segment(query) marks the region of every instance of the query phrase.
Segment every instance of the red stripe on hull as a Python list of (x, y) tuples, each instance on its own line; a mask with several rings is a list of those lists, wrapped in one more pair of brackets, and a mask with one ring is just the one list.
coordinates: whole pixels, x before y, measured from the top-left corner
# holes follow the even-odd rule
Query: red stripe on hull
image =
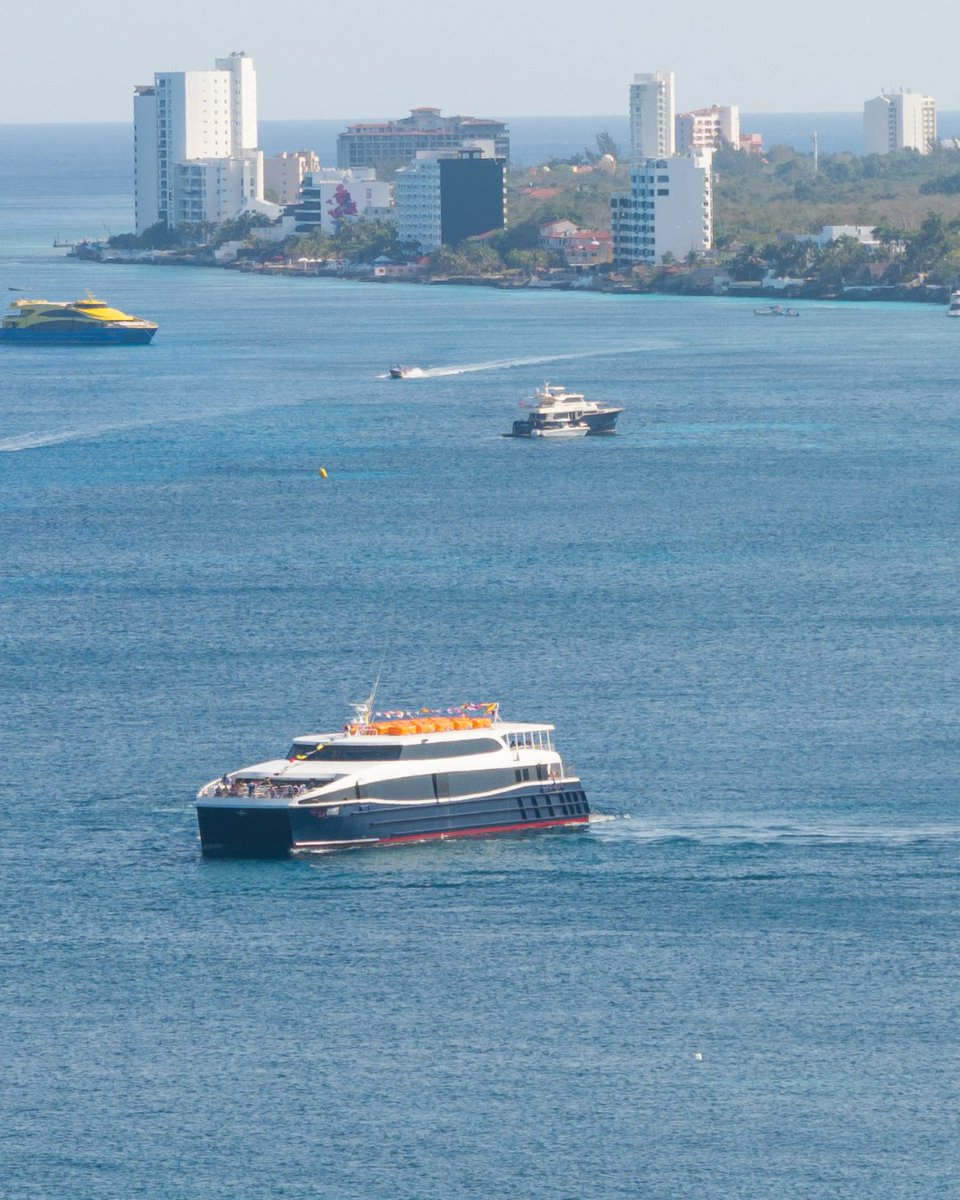
[(554, 819), (535, 822), (525, 822), (521, 824), (502, 825), (457, 831), (440, 831), (433, 833), (403, 835), (380, 839), (380, 844), (388, 843), (468, 836), (481, 836), (490, 834), (514, 832), (567, 825), (584, 824), (588, 822), (588, 816)]
[(579, 826), (589, 824), (589, 815), (537, 821), (528, 821), (521, 824), (499, 825), (470, 829), (418, 833), (373, 839), (351, 841), (316, 843), (300, 843), (293, 846), (294, 850), (315, 847), (330, 849), (393, 844), (409, 842), (477, 836), (485, 836), (506, 833), (523, 832), (561, 826)]

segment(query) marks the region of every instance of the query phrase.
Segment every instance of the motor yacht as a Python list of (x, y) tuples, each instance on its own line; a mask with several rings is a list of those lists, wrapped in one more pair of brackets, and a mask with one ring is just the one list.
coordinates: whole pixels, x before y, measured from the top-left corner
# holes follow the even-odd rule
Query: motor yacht
[(543, 436), (545, 430), (563, 427), (564, 432), (552, 436), (572, 436), (615, 433), (618, 417), (625, 409), (621, 406), (614, 406), (587, 399), (580, 393), (568, 392), (564, 387), (545, 383), (542, 388), (536, 390), (532, 397), (521, 402), (521, 406), (528, 410), (525, 418), (513, 422), (512, 430), (503, 436), (512, 437), (528, 437)]

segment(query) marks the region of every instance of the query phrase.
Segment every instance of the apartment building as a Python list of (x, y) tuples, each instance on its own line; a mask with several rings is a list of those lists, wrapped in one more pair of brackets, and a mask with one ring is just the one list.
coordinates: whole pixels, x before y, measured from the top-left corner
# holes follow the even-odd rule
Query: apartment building
[(657, 72), (646, 74), (636, 74), (630, 89), (629, 102), (631, 145), (631, 161), (637, 163), (644, 159), (669, 157), (675, 153), (675, 78), (673, 72)]
[(676, 153), (683, 154), (702, 149), (719, 150), (725, 147), (739, 149), (741, 140), (739, 106), (713, 106), (709, 108), (703, 108), (677, 114), (675, 126)]
[(863, 121), (864, 154), (887, 154), (912, 149), (922, 154), (929, 153), (936, 143), (937, 135), (936, 106), (932, 97), (901, 89), (897, 92), (886, 93), (865, 102)]
[(264, 157), (264, 192), (280, 205), (287, 206), (297, 203), (304, 178), (309, 174), (320, 169), (320, 160), (315, 152), (306, 150), (292, 151)]
[(461, 116), (442, 116), (439, 108), (422, 107), (413, 109), (409, 117), (378, 123), (361, 123), (349, 125), (346, 131), (338, 135), (337, 150), (337, 166), (343, 168), (371, 167), (383, 169), (394, 169), (413, 160), (422, 151), (458, 151), (466, 145), (481, 140), (494, 142), (495, 157), (508, 160), (510, 150), (508, 125), (501, 121)]
[(236, 216), (249, 201), (263, 201), (263, 164), (258, 142), (256, 77), (252, 58), (237, 51), (227, 58), (216, 60), (214, 69), (156, 73), (153, 84), (135, 87), (134, 100), (135, 168), (135, 215), (138, 234), (159, 221), (171, 226), (194, 221), (220, 222)]
[(426, 254), (442, 246), (455, 246), (469, 237), (503, 228), (506, 222), (505, 160), (495, 154), (494, 143), (452, 151), (421, 151), (412, 163), (397, 172), (395, 179), (395, 205), (398, 241)]
[(640, 264), (652, 266), (661, 264), (668, 253), (679, 261), (692, 252), (699, 254), (712, 248), (713, 228), (711, 168), (712, 151), (698, 150), (684, 156), (643, 159), (630, 169), (630, 191), (611, 196), (611, 225), (614, 263), (621, 268)]
[(392, 219), (392, 186), (386, 181), (377, 181), (374, 168), (361, 168), (344, 170), (337, 168), (317, 168), (304, 178), (296, 206), (293, 210), (296, 233), (318, 232), (331, 237), (343, 223), (362, 219)]

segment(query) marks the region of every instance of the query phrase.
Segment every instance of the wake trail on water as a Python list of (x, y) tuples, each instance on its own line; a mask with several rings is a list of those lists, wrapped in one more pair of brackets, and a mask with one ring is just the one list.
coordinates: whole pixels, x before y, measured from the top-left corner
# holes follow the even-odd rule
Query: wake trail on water
[(943, 823), (907, 826), (846, 824), (842, 823), (778, 824), (735, 823), (711, 825), (663, 825), (641, 821), (628, 815), (610, 818), (593, 814), (589, 826), (606, 838), (647, 843), (684, 843), (720, 846), (813, 845), (835, 846), (859, 845), (895, 846), (922, 843), (960, 843), (960, 825)]
[(133, 421), (106, 423), (84, 427), (47, 431), (30, 431), (0, 439), (0, 453), (12, 453), (85, 440), (94, 440), (100, 437), (142, 429), (172, 425), (195, 421), (212, 420), (275, 407), (300, 404), (304, 402), (303, 396), (288, 400), (271, 400), (269, 404), (240, 406), (208, 411), (177, 414)]
[[(419, 378), (440, 378), (472, 373), (501, 370), (598, 357), (610, 357), (637, 353), (642, 351), (675, 349), (680, 343), (663, 340), (612, 349), (583, 351), (557, 354), (449, 365), (440, 367), (408, 368), (404, 379)], [(386, 380), (390, 376), (385, 373), (378, 377)]]

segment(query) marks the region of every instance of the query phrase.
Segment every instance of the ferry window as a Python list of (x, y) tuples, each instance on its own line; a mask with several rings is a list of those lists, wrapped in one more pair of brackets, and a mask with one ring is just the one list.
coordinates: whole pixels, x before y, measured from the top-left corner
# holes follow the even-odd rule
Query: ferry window
[(496, 768), (483, 770), (455, 772), (447, 776), (449, 789), (449, 794), (456, 796), (487, 792), (500, 788), (511, 786), (514, 782), (514, 772), (509, 769)]
[(294, 742), (287, 758), (305, 761), (387, 761), (396, 760), (401, 757), (401, 747), (397, 745), (375, 744), (359, 745), (355, 743), (335, 743), (323, 744)]
[(434, 797), (434, 790), (432, 777), (428, 775), (421, 775), (374, 782), (367, 785), (368, 794), (378, 799), (393, 800), (426, 800)]
[(464, 739), (441, 742), (424, 742), (404, 745), (402, 749), (402, 759), (426, 759), (456, 757), (472, 754), (488, 753), (503, 750), (503, 745), (499, 740), (492, 738), (478, 738), (476, 739)]

